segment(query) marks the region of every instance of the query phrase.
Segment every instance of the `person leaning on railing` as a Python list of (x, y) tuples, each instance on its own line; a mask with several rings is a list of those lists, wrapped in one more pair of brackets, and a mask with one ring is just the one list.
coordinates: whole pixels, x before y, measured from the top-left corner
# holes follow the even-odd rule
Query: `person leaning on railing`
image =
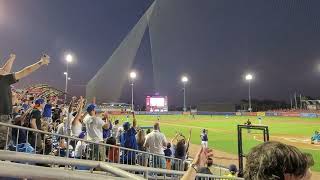
[[(0, 69), (0, 104), (0, 122), (7, 123), (11, 123), (11, 120), (10, 115), (12, 112), (12, 100), (11, 85), (17, 82), (21, 79), (29, 75), (44, 65), (48, 65), (50, 61), (49, 56), (45, 55), (42, 56), (40, 60), (36, 63), (32, 65), (28, 66), (21, 70), (20, 71), (11, 73), (11, 68), (16, 56), (15, 54), (11, 54), (9, 59), (5, 65), (1, 68)], [(8, 131), (6, 127), (2, 126), (0, 128), (0, 149), (4, 149), (6, 145), (6, 140)], [(10, 132), (9, 135), (10, 137)]]

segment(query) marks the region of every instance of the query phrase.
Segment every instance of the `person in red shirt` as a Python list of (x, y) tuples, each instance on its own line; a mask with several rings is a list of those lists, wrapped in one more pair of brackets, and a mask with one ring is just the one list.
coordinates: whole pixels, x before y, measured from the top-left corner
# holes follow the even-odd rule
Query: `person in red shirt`
[(119, 161), (119, 148), (114, 146), (117, 146), (116, 145), (116, 139), (113, 137), (109, 137), (106, 142), (108, 144), (113, 145), (111, 148), (110, 146), (107, 150), (109, 151), (107, 153), (109, 162), (118, 163)]

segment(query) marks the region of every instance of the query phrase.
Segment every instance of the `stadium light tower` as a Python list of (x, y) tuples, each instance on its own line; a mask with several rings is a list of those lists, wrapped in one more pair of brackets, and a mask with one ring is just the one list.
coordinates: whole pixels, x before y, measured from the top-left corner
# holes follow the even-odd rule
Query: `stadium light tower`
[(185, 113), (187, 108), (186, 107), (186, 92), (185, 94), (186, 89), (186, 85), (188, 82), (189, 81), (187, 76), (182, 76), (181, 81), (183, 84), (184, 99), (183, 103), (184, 102), (183, 106), (183, 110)]
[(248, 73), (245, 77), (246, 81), (248, 81), (248, 96), (249, 100), (248, 98), (249, 104), (249, 108), (247, 109), (251, 112), (252, 111), (251, 100), (251, 82), (253, 78), (253, 75), (249, 73), (249, 75)]
[(131, 82), (131, 107), (133, 112), (134, 110), (134, 97), (133, 99), (134, 91), (134, 80), (136, 79), (137, 75), (138, 74), (134, 71), (131, 71), (129, 75)]
[(69, 63), (71, 63), (73, 60), (73, 56), (71, 54), (67, 54), (65, 57), (66, 65), (66, 72), (64, 72), (65, 76), (66, 76), (65, 79), (65, 95), (64, 100), (65, 104), (67, 102), (67, 98), (68, 84), (68, 80), (70, 80), (69, 77), (70, 79), (69, 72), (69, 67), (68, 69)]

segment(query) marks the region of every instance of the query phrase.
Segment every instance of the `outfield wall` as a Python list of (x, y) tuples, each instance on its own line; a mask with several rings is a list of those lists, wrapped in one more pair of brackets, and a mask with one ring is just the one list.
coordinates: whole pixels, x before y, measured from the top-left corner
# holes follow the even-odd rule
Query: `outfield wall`
[(304, 117), (315, 118), (320, 117), (320, 114), (312, 113), (307, 113), (289, 112), (206, 112), (198, 111), (197, 114), (200, 115), (219, 115), (242, 116), (274, 116), (291, 117)]
[[(315, 118), (320, 117), (320, 114), (312, 113), (307, 113), (287, 112), (270, 112), (272, 111), (266, 112), (211, 112), (203, 111), (199, 111), (195, 114), (200, 115), (215, 115), (234, 116), (262, 116), (260, 117), (267, 116), (272, 116), (291, 117), (302, 117)], [(180, 111), (159, 112), (152, 112), (140, 111), (136, 111), (136, 114), (141, 115), (178, 115), (187, 114)], [(186, 113), (189, 114), (191, 113)]]

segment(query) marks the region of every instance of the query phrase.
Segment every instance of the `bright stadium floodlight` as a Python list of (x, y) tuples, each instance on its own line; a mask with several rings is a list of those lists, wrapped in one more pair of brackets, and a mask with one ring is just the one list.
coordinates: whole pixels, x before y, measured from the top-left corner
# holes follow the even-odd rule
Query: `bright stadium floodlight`
[(138, 74), (134, 71), (131, 71), (129, 75), (129, 76), (131, 80), (131, 110), (134, 111), (134, 97), (133, 99), (134, 93), (134, 80), (136, 79), (137, 75)]
[(251, 82), (253, 78), (253, 75), (249, 73), (245, 76), (246, 81), (248, 81), (248, 98), (249, 106), (248, 111), (252, 112), (250, 111), (252, 111), (251, 100)]
[(72, 62), (73, 58), (74, 57), (70, 54), (67, 54), (65, 57), (65, 59), (67, 62), (68, 63)]
[(252, 74), (247, 74), (245, 77), (245, 79), (249, 81), (253, 79), (253, 78)]
[(187, 108), (186, 107), (186, 84), (189, 80), (187, 76), (183, 76), (181, 77), (181, 81), (183, 84), (183, 94), (184, 92), (183, 96), (184, 94), (183, 103), (183, 110), (185, 113)]
[(64, 72), (64, 75), (67, 75), (67, 72)]
[(130, 72), (130, 76), (131, 80), (134, 80), (137, 76), (137, 75), (135, 71), (131, 71), (133, 72)]
[(68, 80), (71, 80), (70, 76), (69, 78), (68, 76)]
[(181, 80), (184, 84), (188, 82), (188, 77), (184, 76), (182, 76)]

